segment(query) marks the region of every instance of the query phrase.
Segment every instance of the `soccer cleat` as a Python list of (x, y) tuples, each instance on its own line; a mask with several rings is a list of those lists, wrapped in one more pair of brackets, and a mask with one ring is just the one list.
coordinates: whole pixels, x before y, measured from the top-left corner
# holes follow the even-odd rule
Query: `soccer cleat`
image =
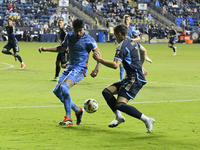
[(15, 55), (14, 57), (15, 61), (17, 61), (17, 57)]
[(50, 79), (50, 81), (56, 81), (60, 78), (57, 77), (52, 78), (54, 79)]
[(125, 122), (125, 118), (116, 118), (107, 126), (112, 127), (116, 127), (121, 123)]
[(147, 54), (146, 56), (146, 61), (150, 62), (151, 64), (152, 62), (152, 61), (148, 56)]
[(80, 124), (82, 121), (82, 117), (84, 112), (84, 108), (80, 108), (79, 112), (77, 113), (75, 113), (75, 114), (77, 118), (76, 125), (80, 125)]
[(25, 65), (26, 64), (22, 64), (20, 69), (24, 69)]
[(73, 120), (71, 119), (67, 116), (65, 116), (63, 121), (59, 122), (59, 125), (64, 126), (73, 125)]
[(176, 55), (176, 51), (173, 55), (175, 56)]
[(153, 126), (155, 122), (156, 121), (152, 118), (150, 118), (148, 119), (150, 120), (145, 123), (146, 125), (147, 130), (146, 133), (151, 133), (153, 128)]

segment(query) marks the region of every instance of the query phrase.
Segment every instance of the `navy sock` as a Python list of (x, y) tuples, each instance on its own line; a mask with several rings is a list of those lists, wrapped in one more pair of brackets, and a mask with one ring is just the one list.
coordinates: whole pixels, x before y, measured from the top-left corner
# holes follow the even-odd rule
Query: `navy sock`
[(175, 54), (175, 51), (176, 53), (175, 47), (172, 47), (172, 48)]
[(142, 114), (142, 113), (135, 108), (135, 107), (128, 105), (124, 103), (118, 103), (115, 105), (119, 105), (119, 107), (117, 107), (117, 109), (133, 117), (140, 119)]
[(56, 65), (56, 70), (55, 77), (58, 77), (59, 75), (59, 74), (61, 67), (58, 65)]
[(114, 113), (116, 111), (115, 107), (116, 99), (110, 91), (106, 88), (102, 91), (102, 96), (103, 94), (104, 98), (109, 106)]
[(19, 63), (22, 63), (22, 60), (20, 56), (18, 55), (16, 55), (17, 59), (21, 62)]

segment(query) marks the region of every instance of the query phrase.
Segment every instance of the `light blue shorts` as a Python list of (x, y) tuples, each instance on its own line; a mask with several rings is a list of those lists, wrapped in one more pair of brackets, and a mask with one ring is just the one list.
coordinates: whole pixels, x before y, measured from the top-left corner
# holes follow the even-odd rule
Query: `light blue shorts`
[(85, 76), (84, 73), (84, 71), (85, 73), (84, 68), (74, 66), (68, 65), (67, 67), (62, 74), (59, 79), (58, 82), (62, 82), (67, 78), (71, 80), (73, 84), (75, 84), (82, 80)]

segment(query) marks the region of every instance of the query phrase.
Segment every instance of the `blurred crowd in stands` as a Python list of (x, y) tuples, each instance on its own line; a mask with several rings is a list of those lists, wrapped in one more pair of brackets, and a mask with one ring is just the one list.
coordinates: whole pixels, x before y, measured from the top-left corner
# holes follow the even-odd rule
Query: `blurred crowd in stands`
[[(68, 31), (72, 31), (72, 21), (74, 17), (68, 12), (66, 8), (61, 8), (57, 7), (57, 0), (0, 0), (0, 26), (4, 27), (7, 26), (7, 18), (13, 18), (15, 27), (17, 32), (19, 27), (27, 28), (27, 32), (30, 36), (26, 36), (24, 32), (24, 40), (31, 40), (31, 36), (30, 33), (32, 33), (31, 28), (35, 33), (33, 34), (42, 33), (46, 34), (51, 33), (56, 33), (56, 29), (57, 23), (58, 18), (63, 18), (66, 27)], [(106, 26), (108, 30), (112, 32), (112, 27), (123, 22), (123, 17), (126, 13), (131, 16), (132, 21), (131, 25), (135, 27), (136, 31), (141, 34), (146, 32), (148, 35), (150, 30), (153, 37), (160, 38), (166, 38), (168, 34), (168, 27), (163, 26), (162, 24), (154, 20), (154, 17), (145, 10), (140, 10), (132, 5), (129, 0), (78, 0), (78, 2), (82, 4), (82, 6), (104, 18), (107, 22)], [(156, 7), (162, 8), (163, 15), (168, 11), (176, 17), (175, 23), (179, 26), (183, 27), (188, 30), (191, 30), (192, 26), (200, 26), (200, 5), (198, 5), (200, 0), (192, 1), (194, 0), (145, 0), (145, 2), (153, 2)], [(94, 24), (99, 26), (99, 22), (97, 18), (95, 18)]]

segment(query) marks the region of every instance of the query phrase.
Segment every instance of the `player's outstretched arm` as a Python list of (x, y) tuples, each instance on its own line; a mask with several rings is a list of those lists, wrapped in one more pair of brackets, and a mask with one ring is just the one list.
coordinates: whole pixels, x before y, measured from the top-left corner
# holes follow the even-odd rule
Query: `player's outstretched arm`
[(145, 62), (146, 58), (147, 51), (146, 50), (143, 46), (141, 46), (140, 53), (141, 60), (142, 64)]
[(45, 51), (52, 52), (62, 52), (66, 50), (66, 47), (60, 46), (61, 45), (54, 47), (45, 47), (41, 46), (39, 49), (40, 54), (42, 52), (47, 52)]
[(104, 60), (99, 52), (95, 52), (94, 54), (93, 52), (93, 58), (100, 63), (110, 68), (117, 69), (121, 63), (122, 62), (116, 59), (113, 60), (115, 61)]
[[(92, 76), (90, 77), (94, 77), (92, 78), (96, 77), (99, 71), (99, 69), (101, 64), (97, 61), (97, 63), (94, 69), (90, 75)], [(99, 52), (101, 56), (101, 53), (99, 49), (98, 49), (94, 51), (94, 53)]]

